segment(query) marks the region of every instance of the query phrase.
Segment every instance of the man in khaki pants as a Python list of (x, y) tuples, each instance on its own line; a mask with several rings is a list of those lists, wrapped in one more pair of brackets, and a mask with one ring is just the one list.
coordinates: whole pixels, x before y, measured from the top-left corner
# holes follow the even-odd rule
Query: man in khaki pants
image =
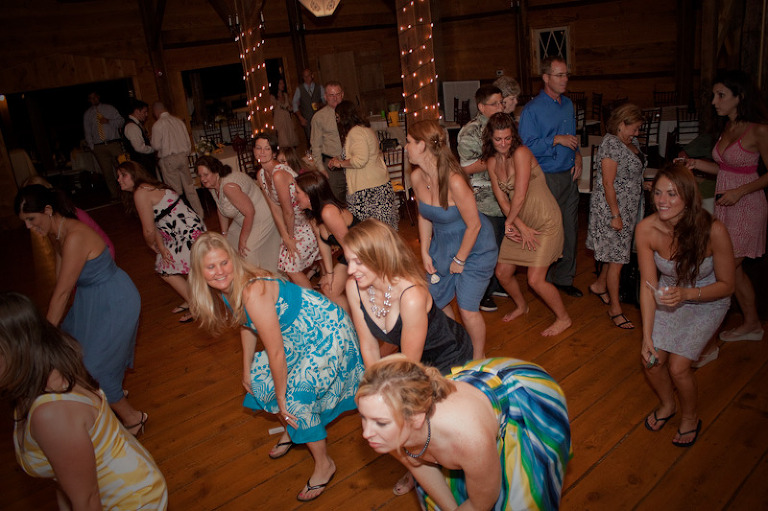
[(184, 122), (180, 119), (170, 114), (161, 101), (153, 104), (153, 111), (156, 121), (152, 127), (151, 146), (157, 152), (160, 167), (164, 182), (180, 195), (184, 194), (191, 206), (201, 219), (204, 217), (204, 211), (189, 171), (188, 155), (190, 154), (191, 146), (190, 138)]

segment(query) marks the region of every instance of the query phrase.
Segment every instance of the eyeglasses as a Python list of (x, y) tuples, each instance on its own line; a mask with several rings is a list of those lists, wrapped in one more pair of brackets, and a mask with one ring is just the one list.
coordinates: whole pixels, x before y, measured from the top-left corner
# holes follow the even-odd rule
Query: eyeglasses
[(547, 74), (561, 79), (563, 78), (567, 78), (571, 76), (571, 73), (567, 72), (565, 73), (559, 73), (555, 74), (551, 73), (545, 73)]
[(499, 101), (495, 101), (497, 102), (489, 103), (483, 103), (484, 105), (489, 106), (498, 107), (503, 105), (503, 103)]

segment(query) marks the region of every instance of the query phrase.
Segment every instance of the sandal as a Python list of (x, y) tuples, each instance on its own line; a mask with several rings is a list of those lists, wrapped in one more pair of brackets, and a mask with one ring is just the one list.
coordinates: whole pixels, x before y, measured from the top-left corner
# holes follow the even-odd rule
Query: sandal
[(189, 312), (187, 312), (179, 319), (179, 323), (189, 323), (193, 321), (194, 321), (194, 316)]
[(176, 307), (170, 312), (173, 314), (178, 314), (189, 310), (189, 305), (180, 305)]
[[(124, 426), (134, 437), (138, 437), (143, 434), (145, 429), (145, 425), (148, 419), (148, 414), (144, 412), (140, 412), (141, 414), (141, 420), (136, 424), (129, 426)], [(138, 428), (135, 433), (130, 430), (135, 429), (133, 428)]]
[(693, 439), (687, 442), (677, 441), (673, 440), (672, 442), (675, 446), (684, 448), (693, 446), (697, 442), (698, 435), (702, 426), (702, 422), (699, 418), (696, 429), (684, 432), (681, 432), (678, 428), (678, 435), (683, 436), (691, 434), (694, 434)]
[[(650, 425), (649, 421), (650, 415), (647, 416), (645, 420), (645, 426), (649, 431), (656, 432), (660, 431), (664, 427), (668, 421), (676, 415), (676, 411), (666, 417), (660, 418), (657, 415), (657, 410), (655, 409), (652, 413), (655, 423), (657, 427), (655, 429)], [(661, 424), (659, 427), (659, 422)]]
[[(277, 459), (286, 455), (291, 449), (295, 444), (289, 440), (285, 442), (280, 442), (275, 445), (269, 453), (269, 457), (272, 459)], [(286, 446), (288, 447), (281, 451), (275, 451), (281, 449)]]
[(413, 477), (410, 472), (406, 472), (406, 474), (399, 479), (394, 486), (392, 492), (397, 496), (401, 496), (406, 494), (415, 489), (415, 482)]
[(590, 287), (588, 287), (589, 292), (594, 295), (598, 297), (604, 305), (610, 305), (610, 296), (607, 291), (605, 291), (601, 293), (599, 293), (595, 291)]
[[(304, 490), (297, 495), (297, 500), (303, 502), (307, 502), (313, 500), (317, 498), (324, 493), (325, 489), (335, 475), (335, 471), (325, 483), (315, 485), (311, 485), (311, 476), (308, 480)], [(301, 496), (306, 494), (311, 491), (317, 490), (319, 489), (324, 490), (314, 496), (309, 498), (305, 497)]]
[[(608, 315), (612, 321), (613, 321), (614, 325), (621, 329), (628, 330), (634, 329), (635, 327), (630, 320), (628, 320), (624, 314), (620, 313), (616, 315), (611, 316), (609, 311)], [(619, 322), (616, 321), (618, 317), (624, 320)]]

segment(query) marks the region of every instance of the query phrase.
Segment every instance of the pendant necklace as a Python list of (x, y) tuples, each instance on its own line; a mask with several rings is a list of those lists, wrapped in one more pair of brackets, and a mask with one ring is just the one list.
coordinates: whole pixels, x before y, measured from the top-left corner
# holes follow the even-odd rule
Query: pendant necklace
[(419, 453), (415, 454), (411, 453), (404, 445), (403, 450), (409, 457), (414, 458), (420, 458), (426, 451), (430, 442), (431, 438), (431, 426), (429, 418), (426, 419), (428, 428), (428, 432), (427, 439), (423, 447)]
[(382, 307), (380, 307), (375, 303), (376, 297), (376, 292), (374, 286), (372, 285), (368, 287), (369, 300), (372, 314), (378, 318), (386, 318), (391, 308), (391, 294), (392, 288), (389, 284), (387, 290), (384, 294), (384, 297)]

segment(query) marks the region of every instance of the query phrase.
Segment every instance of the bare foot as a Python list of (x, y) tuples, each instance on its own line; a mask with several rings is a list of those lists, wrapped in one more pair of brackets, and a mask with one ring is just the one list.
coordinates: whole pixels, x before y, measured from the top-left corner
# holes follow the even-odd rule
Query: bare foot
[(548, 328), (541, 332), (541, 336), (555, 336), (561, 333), (572, 325), (572, 321), (570, 319), (564, 320), (556, 319)]
[[(302, 492), (298, 494), (297, 498), (301, 501), (307, 501), (315, 499), (325, 491), (327, 485), (335, 474), (336, 468), (335, 463), (328, 457), (328, 462), (321, 467), (316, 464), (315, 469), (310, 478), (307, 485), (303, 488)], [(315, 488), (310, 490), (310, 487)]]
[(503, 316), (502, 321), (505, 322), (509, 322), (529, 312), (529, 308), (526, 304), (525, 308), (518, 307), (513, 311)]

